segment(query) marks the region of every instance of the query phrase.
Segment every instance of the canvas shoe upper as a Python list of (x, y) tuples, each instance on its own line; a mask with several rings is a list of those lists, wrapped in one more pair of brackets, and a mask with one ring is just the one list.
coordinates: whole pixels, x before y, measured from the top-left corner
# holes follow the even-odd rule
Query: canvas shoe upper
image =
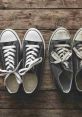
[(23, 68), (19, 70), (19, 74), (22, 76), (24, 91), (29, 94), (33, 93), (37, 88), (40, 81), (42, 66), (43, 59), (44, 55), (44, 42), (43, 38), (41, 34), (37, 29), (33, 28), (29, 29), (26, 33), (24, 37), (23, 44)]
[(71, 42), (70, 35), (68, 31), (64, 28), (61, 27), (61, 28), (56, 29), (53, 33), (50, 40), (49, 45), (49, 60), (52, 73), (54, 79), (55, 77), (56, 81), (56, 82), (58, 86), (59, 86), (63, 93), (69, 93), (71, 89), (73, 77), (73, 72), (72, 57)]
[(74, 72), (75, 84), (78, 91), (81, 92), (82, 92), (82, 28), (80, 28), (76, 33), (73, 39), (73, 44), (72, 42), (73, 46), (73, 58)]
[(20, 57), (20, 44), (21, 46), (19, 38), (15, 31), (14, 31), (11, 29), (7, 29), (5, 30), (1, 33), (0, 40), (1, 56), (2, 69), (0, 69), (0, 76), (5, 76), (4, 81), (4, 83), (9, 93), (16, 93), (18, 91), (19, 85), (22, 81), (20, 76), (17, 72), (20, 65), (20, 61), (19, 63)]

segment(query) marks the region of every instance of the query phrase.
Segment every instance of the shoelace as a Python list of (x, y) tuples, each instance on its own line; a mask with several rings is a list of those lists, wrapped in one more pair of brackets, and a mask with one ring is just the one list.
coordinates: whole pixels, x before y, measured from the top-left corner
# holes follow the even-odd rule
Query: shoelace
[(73, 49), (78, 58), (82, 60), (82, 44), (79, 44), (78, 46), (78, 50), (75, 46)]
[(37, 54), (39, 49), (39, 45), (26, 45), (26, 57), (25, 68), (23, 68), (19, 70), (19, 74), (22, 76), (28, 71), (36, 65), (42, 62), (42, 57), (37, 58)]
[[(0, 76), (2, 76), (13, 73), (14, 74), (18, 77), (16, 77), (19, 84), (20, 83), (22, 82), (20, 76), (16, 71), (17, 71), (20, 65), (21, 61), (20, 61), (15, 69), (14, 68), (14, 63), (15, 59), (14, 61), (15, 54), (14, 54), (16, 50), (15, 51), (16, 47), (15, 45), (10, 45), (12, 46), (4, 46), (2, 49), (4, 54), (5, 62), (6, 70), (4, 70), (0, 69), (0, 73), (1, 71)], [(11, 70), (12, 67), (13, 70)]]
[(52, 58), (56, 61), (50, 62), (52, 63), (59, 64), (57, 63), (62, 63), (68, 68), (69, 67), (68, 64), (67, 60), (71, 57), (72, 53), (72, 52), (69, 48), (71, 47), (67, 44), (59, 44), (55, 45), (55, 53), (53, 50), (51, 53)]

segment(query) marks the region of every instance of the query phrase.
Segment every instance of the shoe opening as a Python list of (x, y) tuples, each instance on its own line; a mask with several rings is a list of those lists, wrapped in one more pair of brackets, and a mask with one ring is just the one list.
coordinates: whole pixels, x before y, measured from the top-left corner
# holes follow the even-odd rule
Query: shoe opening
[(59, 79), (62, 90), (64, 93), (69, 93), (71, 89), (72, 81), (72, 73), (67, 71), (63, 71), (60, 76)]
[(38, 79), (35, 73), (26, 73), (23, 78), (23, 83), (24, 91), (29, 94), (34, 92), (38, 84)]
[(9, 75), (5, 82), (5, 85), (9, 93), (16, 93), (18, 91), (19, 85), (17, 82), (16, 77), (14, 74), (10, 74), (12, 75)]

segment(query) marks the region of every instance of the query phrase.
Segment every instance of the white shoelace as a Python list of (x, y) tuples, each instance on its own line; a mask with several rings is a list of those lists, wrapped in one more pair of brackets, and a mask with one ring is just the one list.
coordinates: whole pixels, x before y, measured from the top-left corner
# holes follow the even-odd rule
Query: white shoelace
[[(20, 83), (22, 82), (20, 77), (18, 73), (16, 72), (18, 69), (20, 65), (21, 61), (19, 62), (16, 68), (14, 68), (14, 66), (15, 62), (14, 64), (15, 59), (14, 61), (15, 57), (16, 47), (15, 45), (10, 45), (12, 46), (4, 46), (2, 49), (4, 54), (5, 62), (6, 70), (4, 70), (0, 69), (0, 73), (1, 71), (0, 76), (2, 76), (13, 73), (14, 74), (18, 77), (16, 77), (19, 84)], [(12, 70), (11, 71), (11, 69), (12, 69)]]
[(55, 64), (62, 63), (68, 68), (69, 68), (67, 60), (71, 57), (72, 53), (72, 52), (69, 48), (71, 47), (67, 44), (59, 44), (55, 45), (55, 51), (52, 51), (51, 54), (52, 58), (56, 61), (50, 62)]
[(26, 55), (25, 68), (23, 68), (19, 70), (19, 74), (22, 76), (28, 71), (36, 65), (42, 62), (42, 57), (37, 58), (37, 54), (39, 49), (39, 45), (26, 45)]

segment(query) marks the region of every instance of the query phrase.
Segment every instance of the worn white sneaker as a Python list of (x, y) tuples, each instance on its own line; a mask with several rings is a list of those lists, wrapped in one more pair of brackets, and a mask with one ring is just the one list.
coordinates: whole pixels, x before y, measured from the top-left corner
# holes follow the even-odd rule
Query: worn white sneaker
[(45, 45), (43, 37), (40, 32), (36, 29), (34, 28), (30, 28), (32, 29), (29, 29), (26, 33), (24, 37), (23, 44), (23, 68), (19, 70), (19, 73), (22, 77), (23, 75), (22, 80), (25, 93), (29, 94), (33, 94), (31, 93), (35, 92), (36, 88), (37, 90), (40, 82), (41, 76), (42, 66), (44, 55), (44, 51)]
[(20, 57), (20, 48), (21, 44), (18, 36), (16, 32), (11, 29), (8, 29), (4, 30), (1, 34), (0, 38), (1, 50), (1, 56), (2, 68), (4, 69), (0, 69), (0, 76), (5, 76), (4, 80), (4, 84), (6, 87), (9, 93), (16, 93), (18, 91), (19, 85), (22, 81), (20, 76), (17, 72), (20, 65), (20, 61), (19, 63)]
[(73, 71), (72, 56), (71, 40), (71, 39), (70, 35), (67, 29), (66, 29), (62, 27), (58, 28), (53, 32), (53, 33), (50, 39), (49, 44), (49, 58), (50, 66), (52, 73), (53, 78), (55, 79), (56, 83), (60, 90), (64, 93), (69, 93), (71, 90), (73, 78)]

